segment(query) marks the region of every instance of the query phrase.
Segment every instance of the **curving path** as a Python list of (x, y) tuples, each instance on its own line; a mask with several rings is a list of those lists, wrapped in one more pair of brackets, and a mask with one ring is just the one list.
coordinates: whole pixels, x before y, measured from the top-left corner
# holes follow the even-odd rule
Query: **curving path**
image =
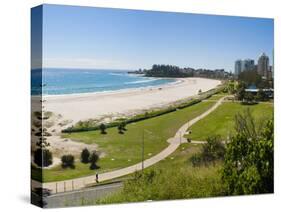
[[(184, 124), (176, 133), (173, 137), (168, 139), (167, 142), (171, 144), (162, 151), (156, 155), (144, 161), (144, 168), (149, 167), (166, 158), (178, 148), (180, 144), (186, 142), (186, 138), (184, 136), (188, 128), (217, 109), (217, 108), (223, 101), (227, 96), (225, 96), (218, 100), (216, 104), (206, 111), (200, 115)], [(95, 175), (85, 177), (77, 178), (70, 180), (61, 181), (46, 183), (41, 183), (37, 181), (32, 180), (32, 187), (41, 187), (46, 188), (52, 190), (52, 193), (56, 193), (81, 189), (86, 187), (95, 183)], [(136, 171), (142, 170), (142, 162), (141, 162), (134, 165), (124, 168), (100, 174), (99, 175), (99, 182), (109, 180), (130, 174)]]

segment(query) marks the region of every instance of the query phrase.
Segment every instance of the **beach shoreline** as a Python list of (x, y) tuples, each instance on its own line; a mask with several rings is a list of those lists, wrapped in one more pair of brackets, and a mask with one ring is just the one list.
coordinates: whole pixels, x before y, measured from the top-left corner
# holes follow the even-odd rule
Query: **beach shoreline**
[(215, 88), (221, 84), (220, 80), (201, 78), (176, 78), (175, 82), (162, 85), (128, 89), (124, 89), (116, 91), (111, 91), (90, 93), (59, 95), (43, 95), (43, 99), (46, 100), (43, 105), (44, 105), (46, 111), (50, 111), (56, 114), (60, 114), (65, 120), (72, 120), (72, 124), (82, 120), (97, 119), (106, 116), (110, 117), (119, 116), (126, 114), (133, 114), (153, 108), (157, 108), (197, 95), (200, 89), (203, 93), (204, 92)]

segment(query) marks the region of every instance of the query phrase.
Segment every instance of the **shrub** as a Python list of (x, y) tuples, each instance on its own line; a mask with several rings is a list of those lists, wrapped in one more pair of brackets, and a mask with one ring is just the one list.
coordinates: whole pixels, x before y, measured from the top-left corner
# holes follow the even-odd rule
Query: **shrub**
[(98, 155), (97, 151), (93, 151), (89, 159), (91, 164), (90, 167), (91, 170), (100, 168), (97, 164), (97, 162), (99, 159), (99, 153)]
[(42, 149), (40, 148), (36, 150), (34, 154), (34, 163), (40, 167), (46, 167), (52, 164), (53, 163), (53, 159), (52, 154), (48, 149)]
[(123, 134), (124, 132), (122, 131), (126, 131), (126, 127), (125, 129), (126, 123), (125, 122), (121, 122), (118, 126), (118, 128), (117, 126), (119, 134)]
[(105, 124), (102, 123), (99, 128), (100, 128), (101, 132), (101, 134), (106, 134), (106, 130), (105, 132), (106, 128)]
[(222, 160), (224, 159), (224, 155), (226, 150), (224, 145), (221, 141), (221, 137), (219, 136), (211, 136), (207, 138), (207, 143), (202, 145), (202, 159), (206, 165), (211, 162), (215, 162), (217, 160)]
[(221, 138), (218, 136), (212, 136), (207, 138), (207, 143), (203, 144), (202, 147), (201, 152), (192, 156), (190, 159), (191, 162), (194, 167), (202, 165), (204, 162), (204, 165), (208, 165), (211, 163), (215, 164), (216, 161), (225, 159), (224, 158), (224, 155), (226, 150), (224, 145), (221, 141)]
[(236, 124), (236, 134), (231, 138), (231, 142), (227, 146), (222, 173), (222, 179), (227, 189), (228, 194), (233, 195), (251, 194), (274, 193), (274, 136), (273, 119), (267, 121), (265, 126), (260, 130), (254, 130), (257, 128), (252, 117), (248, 115), (242, 115), (237, 117)]
[(86, 148), (82, 150), (81, 155), (81, 162), (84, 163), (89, 163), (90, 155), (90, 153), (88, 149)]
[(192, 164), (193, 167), (200, 166), (202, 162), (202, 158), (200, 154), (195, 154), (191, 156), (190, 160)]
[(75, 168), (74, 161), (75, 163), (75, 159), (73, 155), (69, 154), (68, 155), (64, 155), (61, 157), (62, 167), (63, 168), (68, 168), (66, 167)]

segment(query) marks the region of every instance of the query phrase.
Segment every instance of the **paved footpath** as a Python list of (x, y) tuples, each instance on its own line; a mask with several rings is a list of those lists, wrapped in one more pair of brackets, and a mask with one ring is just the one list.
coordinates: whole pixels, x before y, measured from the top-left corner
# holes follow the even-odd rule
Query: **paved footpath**
[[(180, 144), (186, 142), (186, 138), (183, 137), (186, 133), (187, 129), (200, 120), (208, 115), (212, 112), (217, 109), (217, 108), (223, 101), (226, 96), (218, 100), (216, 104), (206, 111), (200, 115), (184, 124), (176, 133), (173, 137), (168, 139), (167, 142), (171, 144), (156, 155), (144, 161), (144, 169), (151, 166), (166, 158), (178, 148)], [(37, 187), (41, 187), (46, 188), (52, 190), (52, 193), (57, 193), (76, 190), (82, 189), (86, 187), (95, 183), (95, 175), (85, 177), (77, 178), (70, 180), (61, 181), (45, 183), (41, 183), (37, 181), (32, 180), (32, 188)], [(99, 174), (99, 182), (109, 180), (130, 174), (136, 171), (142, 170), (142, 162), (141, 162), (134, 165), (124, 168), (113, 171), (108, 172)]]

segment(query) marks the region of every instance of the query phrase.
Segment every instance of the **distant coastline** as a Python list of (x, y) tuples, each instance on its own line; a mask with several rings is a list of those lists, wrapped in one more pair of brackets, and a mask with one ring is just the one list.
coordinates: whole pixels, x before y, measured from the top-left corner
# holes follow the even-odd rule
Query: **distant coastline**
[(197, 77), (215, 79), (228, 79), (233, 77), (231, 73), (227, 72), (223, 69), (213, 69), (215, 70), (207, 69), (196, 69), (188, 67), (189, 68), (181, 68), (177, 66), (173, 65), (155, 64), (154, 64), (151, 69), (141, 69), (133, 71), (128, 71), (129, 74), (134, 74), (141, 75), (147, 77), (156, 77), (163, 78), (167, 77), (172, 78), (180, 78), (193, 77)]

